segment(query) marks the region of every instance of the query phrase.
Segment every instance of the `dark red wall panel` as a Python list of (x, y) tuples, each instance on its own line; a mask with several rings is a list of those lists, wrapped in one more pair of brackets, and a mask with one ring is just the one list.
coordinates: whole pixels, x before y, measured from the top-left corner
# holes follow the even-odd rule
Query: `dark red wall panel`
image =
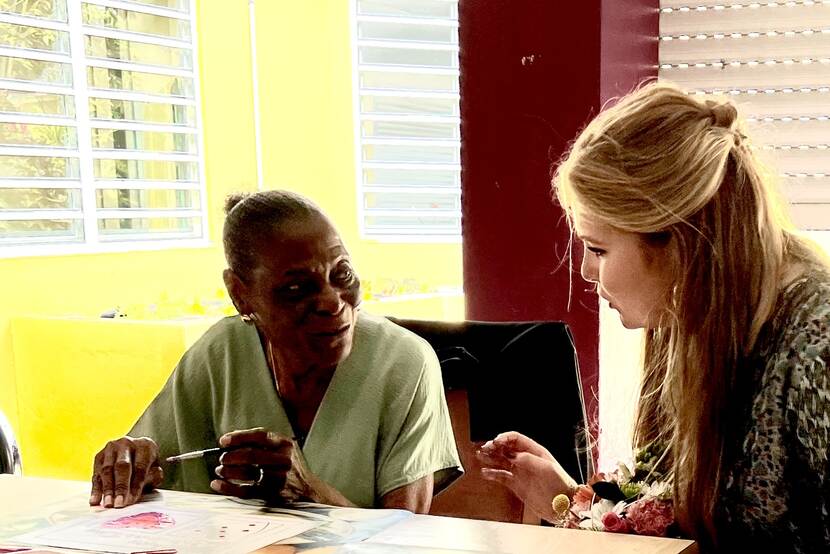
[(627, 93), (640, 82), (655, 78), (657, 74), (659, 22), (659, 0), (602, 0), (601, 67), (601, 78), (600, 99), (603, 105), (609, 100)]
[[(553, 203), (550, 184), (551, 170), (576, 134), (608, 98), (632, 88), (640, 79), (656, 72), (657, 0), (581, 0), (573, 3), (548, 0), (460, 0), (462, 187), (464, 282), (468, 319), (489, 321), (566, 320), (574, 332), (590, 413), (595, 414), (598, 376), (598, 298), (578, 276), (581, 248), (574, 249), (574, 273), (569, 275), (566, 254), (570, 234), (560, 208)], [(572, 292), (568, 309), (570, 280)]]

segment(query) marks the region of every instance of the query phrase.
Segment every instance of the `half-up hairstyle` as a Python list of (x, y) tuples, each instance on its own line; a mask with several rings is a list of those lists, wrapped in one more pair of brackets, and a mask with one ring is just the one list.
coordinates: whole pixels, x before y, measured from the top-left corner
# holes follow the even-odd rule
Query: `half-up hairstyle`
[(674, 480), (676, 514), (683, 530), (707, 546), (717, 542), (715, 505), (729, 460), (740, 396), (746, 394), (746, 360), (777, 300), (784, 270), (794, 262), (816, 260), (810, 246), (795, 234), (770, 174), (765, 171), (749, 145), (735, 107), (729, 100), (701, 100), (669, 84), (645, 85), (599, 115), (580, 134), (554, 176), (555, 193), (570, 218), (581, 212), (616, 229), (639, 234), (645, 239), (668, 235), (677, 251), (676, 279), (666, 299), (667, 309), (656, 326), (646, 331), (641, 397), (638, 406), (634, 440), (638, 448), (658, 440), (668, 446), (667, 462)]
[(223, 231), (223, 242), (226, 259), (229, 266), (243, 281), (247, 280), (251, 273), (257, 266), (257, 257), (262, 241), (271, 240), (282, 225), (292, 222), (314, 217), (325, 217), (319, 207), (306, 198), (298, 194), (283, 190), (269, 190), (253, 193), (235, 193), (228, 196), (225, 203), (226, 216)]

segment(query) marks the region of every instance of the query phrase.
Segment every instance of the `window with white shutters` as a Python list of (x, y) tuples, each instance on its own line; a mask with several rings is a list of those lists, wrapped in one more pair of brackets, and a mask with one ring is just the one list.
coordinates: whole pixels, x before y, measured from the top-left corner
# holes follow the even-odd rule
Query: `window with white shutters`
[(699, 94), (716, 94), (731, 95), (748, 121), (754, 144), (780, 173), (782, 188), (791, 204), (791, 211), (798, 226), (808, 230), (830, 230), (830, 1), (798, 1), (774, 2), (661, 0), (660, 26), (659, 77), (671, 81)]
[(358, 190), (361, 228), (364, 236), (411, 241), (460, 240), (460, 145), (458, 31), (457, 0), (355, 0), (355, 52)]
[(0, 0), (0, 256), (114, 250), (198, 243), (204, 238), (205, 193), (201, 155), (193, 0)]

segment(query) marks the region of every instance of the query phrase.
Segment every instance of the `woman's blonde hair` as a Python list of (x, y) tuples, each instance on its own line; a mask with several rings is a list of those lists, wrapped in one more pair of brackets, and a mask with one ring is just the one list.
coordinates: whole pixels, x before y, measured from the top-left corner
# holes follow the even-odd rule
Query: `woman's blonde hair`
[(646, 331), (643, 380), (635, 428), (635, 447), (659, 441), (668, 445), (668, 463), (674, 479), (676, 513), (683, 530), (709, 545), (717, 538), (714, 509), (726, 469), (735, 424), (745, 404), (737, 399), (746, 394), (747, 358), (777, 300), (784, 271), (796, 262), (813, 262), (817, 256), (807, 242), (796, 236), (770, 174), (766, 173), (749, 146), (735, 106), (728, 100), (701, 100), (669, 84), (657, 83), (641, 87), (595, 118), (578, 137), (554, 176), (555, 193), (569, 218), (584, 212), (594, 220), (642, 236), (647, 244), (650, 237), (668, 238), (673, 251), (673, 272), (677, 276), (666, 300), (668, 308), (657, 326)]

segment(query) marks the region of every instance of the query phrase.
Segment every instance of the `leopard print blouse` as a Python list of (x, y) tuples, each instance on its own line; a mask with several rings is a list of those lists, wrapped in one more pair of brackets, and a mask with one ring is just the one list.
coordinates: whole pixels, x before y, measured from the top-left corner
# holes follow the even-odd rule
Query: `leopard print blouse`
[(735, 462), (727, 473), (719, 506), (721, 529), (728, 530), (723, 542), (725, 551), (742, 550), (764, 547), (760, 551), (789, 552), (830, 552), (830, 464), (827, 457), (830, 444), (830, 274), (816, 270), (790, 284), (783, 292), (774, 315), (763, 331), (751, 360), (755, 368), (749, 408), (745, 415), (745, 433), (737, 434)]

